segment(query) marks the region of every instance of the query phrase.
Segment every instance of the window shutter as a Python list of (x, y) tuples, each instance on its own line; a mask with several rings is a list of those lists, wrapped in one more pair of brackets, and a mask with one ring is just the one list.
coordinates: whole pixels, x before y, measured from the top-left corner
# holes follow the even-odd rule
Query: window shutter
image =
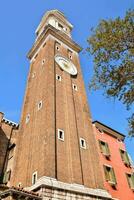
[(99, 144), (101, 152), (102, 154), (103, 152), (103, 150), (101, 141), (99, 139)]
[(128, 184), (131, 189), (130, 175), (131, 174), (126, 174)]
[(110, 156), (110, 150), (108, 144), (109, 143), (105, 143), (106, 151), (107, 156)]
[(124, 158), (122, 150), (120, 148), (119, 152), (120, 150), (120, 153), (122, 161), (124, 161)]
[(4, 173), (3, 182), (5, 184), (7, 184), (10, 179), (11, 174), (11, 170), (8, 171)]
[(111, 170), (112, 182), (116, 184), (117, 183), (115, 173), (113, 168), (111, 168)]
[(132, 189), (134, 189), (134, 172), (131, 176), (132, 182)]
[(106, 166), (105, 165), (103, 166), (104, 168), (105, 177), (106, 181), (109, 181), (109, 173)]
[(124, 152), (125, 156), (125, 163), (128, 165), (130, 165), (129, 156), (128, 158), (128, 153), (126, 152)]
[(6, 184), (8, 182), (7, 179), (7, 172), (5, 172), (4, 175), (3, 179), (3, 183)]

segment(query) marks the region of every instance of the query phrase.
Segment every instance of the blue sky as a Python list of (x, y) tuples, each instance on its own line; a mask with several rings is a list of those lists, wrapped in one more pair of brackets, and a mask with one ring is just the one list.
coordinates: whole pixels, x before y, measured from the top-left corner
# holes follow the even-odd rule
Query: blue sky
[[(134, 7), (134, 0), (100, 0), (91, 0), (93, 1), (85, 0), (81, 1), (75, 0), (37, 0), (25, 0), (21, 1), (15, 0), (10, 1), (8, 0), (0, 1), (0, 24), (1, 28), (0, 35), (0, 84), (1, 88), (0, 105), (0, 111), (5, 112), (5, 117), (15, 122), (19, 122), (25, 87), (29, 66), (29, 62), (26, 56), (27, 53), (32, 46), (35, 38), (34, 32), (40, 21), (42, 16), (47, 10), (54, 9), (58, 9), (63, 12), (68, 19), (74, 26), (72, 34), (74, 40), (84, 48), (87, 48), (87, 37), (91, 34), (90, 29), (98, 24), (100, 19), (105, 19), (114, 18), (117, 16), (124, 16), (126, 9)], [(131, 112), (126, 111), (125, 107), (120, 102), (105, 98), (102, 91), (92, 92), (88, 90), (88, 84), (92, 74), (93, 64), (91, 57), (83, 51), (80, 55), (80, 59), (88, 98), (92, 114), (93, 120), (98, 120), (127, 135), (128, 128), (126, 119), (130, 116)], [(134, 161), (134, 139), (126, 138), (126, 145), (128, 150)]]

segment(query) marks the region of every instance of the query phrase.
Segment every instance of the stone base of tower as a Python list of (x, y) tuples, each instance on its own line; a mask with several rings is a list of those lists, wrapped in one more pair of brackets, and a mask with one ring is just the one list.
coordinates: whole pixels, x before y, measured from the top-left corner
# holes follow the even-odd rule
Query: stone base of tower
[(55, 179), (47, 177), (42, 177), (37, 181), (35, 185), (31, 186), (30, 188), (26, 188), (27, 190), (36, 192), (41, 196), (43, 200), (83, 200), (112, 200), (112, 198), (110, 194), (106, 191), (101, 189), (94, 189), (88, 188), (82, 185), (76, 184), (71, 184), (65, 183), (58, 181)]

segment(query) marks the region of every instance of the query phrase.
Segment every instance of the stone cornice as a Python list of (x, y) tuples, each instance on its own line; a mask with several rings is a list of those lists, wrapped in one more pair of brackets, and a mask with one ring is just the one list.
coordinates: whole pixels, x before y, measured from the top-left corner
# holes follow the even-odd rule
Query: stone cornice
[(67, 45), (74, 50), (79, 53), (82, 49), (81, 47), (65, 34), (63, 33), (60, 32), (62, 31), (59, 31), (50, 25), (47, 25), (45, 29), (39, 37), (35, 42), (33, 46), (29, 52), (28, 53), (27, 57), (31, 60), (32, 58), (36, 53), (36, 52), (42, 43), (47, 37), (49, 34), (55, 37), (63, 42)]
[(110, 194), (105, 190), (101, 189), (97, 189), (85, 187), (84, 185), (74, 184), (64, 183), (57, 180), (56, 179), (44, 176), (42, 177), (41, 178), (37, 180), (36, 184), (35, 184), (32, 186), (28, 188), (26, 188), (27, 190), (32, 191), (37, 190), (37, 189), (45, 187), (46, 189), (47, 187), (50, 188), (59, 190), (68, 191), (76, 194), (82, 194), (86, 195), (99, 197), (107, 200), (111, 200), (112, 198)]

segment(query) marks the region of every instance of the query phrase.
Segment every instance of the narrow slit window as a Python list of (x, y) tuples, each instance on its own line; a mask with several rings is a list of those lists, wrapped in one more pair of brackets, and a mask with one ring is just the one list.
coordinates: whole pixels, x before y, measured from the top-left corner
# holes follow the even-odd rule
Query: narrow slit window
[(72, 51), (68, 50), (68, 57), (71, 61), (72, 59), (72, 53), (73, 55)]
[(29, 122), (30, 118), (30, 114), (27, 114), (26, 119), (26, 124)]
[(81, 138), (80, 139), (80, 147), (84, 149), (86, 149), (86, 143), (85, 139)]
[(78, 88), (76, 84), (73, 84), (73, 90), (78, 91)]
[(37, 179), (37, 172), (34, 172), (32, 175), (32, 185), (34, 185), (36, 183)]
[(44, 65), (45, 61), (45, 59), (42, 60), (42, 65)]
[(55, 45), (55, 47), (56, 51), (60, 51), (60, 45), (61, 47), (60, 43), (56, 42)]
[(18, 184), (19, 189), (20, 188), (22, 187), (22, 183), (20, 181)]
[(38, 104), (38, 109), (39, 111), (42, 107), (42, 103), (43, 105), (42, 101), (42, 99)]
[(56, 75), (56, 80), (61, 81), (61, 76), (57, 74)]
[(58, 139), (64, 141), (64, 131), (60, 129), (58, 129)]

